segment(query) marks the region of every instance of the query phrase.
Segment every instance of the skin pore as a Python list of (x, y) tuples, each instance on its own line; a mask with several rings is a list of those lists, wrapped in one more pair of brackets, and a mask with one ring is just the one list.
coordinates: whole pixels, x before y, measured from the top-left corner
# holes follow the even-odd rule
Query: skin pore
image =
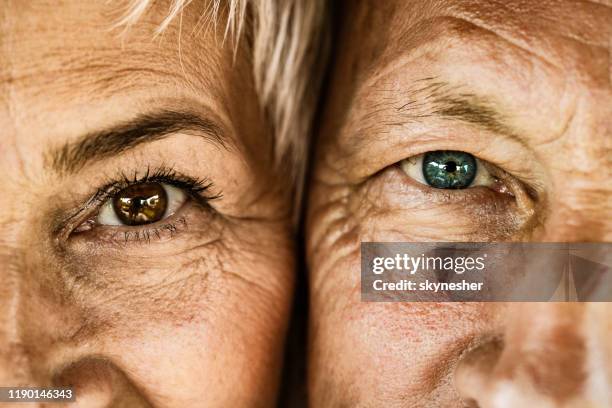
[[(311, 302), (309, 387), (312, 407), (423, 407), (608, 406), (612, 401), (612, 308), (607, 304), (366, 303), (360, 301), (360, 241), (489, 241), (610, 242), (612, 238), (612, 160), (610, 41), (612, 37), (612, 4), (604, 1), (399, 1), (344, 1), (333, 71), (315, 156), (308, 211), (307, 240)], [(495, 182), (458, 190), (434, 189), (406, 172), (406, 159), (415, 161), (425, 153), (443, 150), (467, 152), (492, 174)]]
[[(67, 1), (58, 2), (36, 1), (4, 3), (0, 8), (0, 186), (0, 386), (75, 386), (79, 407), (198, 406), (271, 406), (275, 401), (293, 285), (293, 242), (290, 181), (280, 177), (272, 166), (272, 127), (263, 119), (254, 88), (249, 53), (243, 40), (234, 54), (234, 41), (223, 38), (224, 10), (216, 26), (201, 15), (205, 7), (189, 7), (158, 37), (155, 31), (168, 12), (168, 4), (157, 3), (127, 32), (112, 28), (128, 3)], [(113, 212), (112, 198), (127, 191), (155, 192), (157, 198), (146, 202), (152, 212), (160, 202), (168, 206), (167, 214), (148, 212), (156, 222), (122, 226)], [(141, 208), (145, 201), (127, 201), (125, 213)], [(145, 183), (142, 189), (124, 190), (129, 186)]]

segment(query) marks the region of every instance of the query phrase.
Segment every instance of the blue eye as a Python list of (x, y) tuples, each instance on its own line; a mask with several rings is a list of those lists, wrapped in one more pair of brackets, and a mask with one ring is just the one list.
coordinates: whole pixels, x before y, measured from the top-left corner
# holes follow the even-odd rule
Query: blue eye
[(421, 183), (437, 189), (462, 189), (479, 186), (492, 186), (496, 179), (490, 174), (483, 162), (472, 155), (468, 153), (460, 151), (438, 150), (440, 151), (432, 151), (403, 160), (400, 164), (403, 171), (415, 180)]
[(433, 151), (425, 154), (423, 158), (422, 170), (425, 181), (431, 186), (435, 188), (448, 189), (461, 189), (469, 187), (475, 178), (477, 171), (477, 164), (474, 156), (468, 153), (457, 151)]

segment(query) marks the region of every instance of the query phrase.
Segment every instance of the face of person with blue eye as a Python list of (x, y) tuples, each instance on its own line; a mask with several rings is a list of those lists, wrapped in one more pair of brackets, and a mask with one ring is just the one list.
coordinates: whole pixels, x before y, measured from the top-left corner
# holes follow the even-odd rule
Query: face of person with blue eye
[(0, 386), (73, 386), (79, 407), (261, 407), (275, 404), (293, 289), (292, 181), (273, 165), (271, 123), (263, 115), (253, 78), (253, 64), (244, 39), (236, 49), (231, 34), (223, 41), (226, 2), (215, 17), (204, 14), (212, 10), (208, 1), (193, 1), (157, 36), (156, 31), (168, 15), (170, 2), (153, 2), (131, 26), (112, 28), (128, 10), (129, 2), (29, 1), (0, 4), (0, 336)]
[(508, 1), (397, 1), (344, 2), (339, 8), (337, 48), (321, 128), (318, 137), (309, 194), (306, 235), (310, 286), (309, 388), (312, 406), (423, 407), (546, 407), (609, 406), (612, 401), (612, 329), (612, 307), (608, 304), (402, 303), (362, 302), (360, 290), (360, 242), (477, 241), (610, 242), (612, 238), (612, 93), (610, 63), (612, 28), (612, 5), (608, 2), (574, 1), (530, 2)]

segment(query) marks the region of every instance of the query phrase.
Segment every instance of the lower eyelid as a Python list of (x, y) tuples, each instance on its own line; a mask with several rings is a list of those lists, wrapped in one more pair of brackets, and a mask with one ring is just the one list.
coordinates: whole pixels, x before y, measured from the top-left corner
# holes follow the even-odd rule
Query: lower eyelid
[[(131, 269), (120, 270), (122, 266), (129, 267), (134, 266), (138, 270), (154, 270), (161, 268), (167, 273), (167, 266), (177, 264), (187, 254), (194, 252), (200, 257), (205, 257), (212, 249), (219, 250), (225, 247), (227, 238), (225, 231), (227, 226), (223, 218), (191, 201), (189, 201), (180, 212), (168, 218), (166, 222), (147, 224), (139, 228), (112, 228), (100, 227), (69, 237), (65, 242), (60, 244), (66, 259), (73, 259), (77, 270), (85, 267), (84, 274), (90, 269), (96, 271), (95, 265), (102, 267), (98, 270), (112, 274), (116, 272), (131, 273)], [(94, 266), (89, 267), (88, 263)]]
[[(376, 198), (373, 196), (364, 202), (375, 202), (380, 207), (393, 212), (400, 211), (406, 211), (406, 216), (410, 217), (416, 214), (426, 220), (425, 212), (430, 212), (437, 217), (451, 214), (457, 222), (462, 215), (476, 215), (480, 220), (484, 215), (492, 217), (512, 217), (520, 210), (514, 197), (509, 194), (504, 194), (488, 187), (483, 186), (461, 189), (437, 189), (421, 183), (406, 175), (404, 171), (398, 166), (393, 166), (373, 180), (373, 184), (364, 188), (363, 193), (376, 192)], [(464, 221), (468, 220), (475, 225), (472, 218), (465, 218)], [(436, 217), (430, 220), (435, 221)]]
[(375, 183), (386, 183), (384, 195), (390, 200), (397, 209), (403, 208), (408, 204), (403, 204), (404, 201), (408, 200), (411, 206), (416, 204), (421, 205), (426, 205), (432, 209), (437, 206), (456, 205), (462, 208), (465, 207), (477, 208), (490, 203), (497, 202), (507, 204), (515, 200), (510, 194), (501, 194), (496, 190), (486, 186), (477, 186), (461, 189), (439, 189), (432, 187), (425, 183), (418, 182), (408, 175), (398, 166), (394, 166), (386, 170), (385, 174), (381, 174), (382, 178)]
[(380, 176), (382, 177), (377, 183), (382, 182), (386, 191), (382, 194), (387, 197), (387, 203), (398, 210), (414, 208), (426, 208), (433, 211), (438, 207), (438, 211), (443, 211), (440, 215), (445, 214), (446, 208), (454, 208), (481, 220), (486, 219), (494, 223), (506, 226), (508, 231), (519, 231), (530, 226), (536, 214), (536, 202), (530, 197), (524, 185), (518, 180), (499, 169), (491, 175), (497, 180), (493, 187), (481, 186), (455, 190), (437, 189), (417, 181), (410, 177), (398, 166), (394, 166)]
[(107, 226), (109, 225), (96, 226), (90, 230), (79, 234), (78, 239), (86, 239), (101, 245), (109, 245), (136, 243), (149, 243), (156, 242), (163, 243), (173, 238), (187, 229), (187, 221), (185, 217), (181, 217), (176, 219), (164, 220), (151, 224), (147, 224), (140, 226)]
[(75, 233), (69, 238), (74, 243), (86, 243), (100, 247), (135, 244), (163, 244), (185, 234), (193, 227), (197, 229), (203, 225), (213, 234), (215, 229), (213, 225), (215, 218), (214, 212), (189, 199), (181, 207), (178, 211), (157, 222), (138, 226), (114, 225), (92, 225), (89, 229)]
[[(398, 165), (393, 165), (378, 173), (355, 192), (354, 211), (359, 216), (370, 217), (374, 214), (382, 214), (382, 220), (391, 220), (395, 223), (393, 230), (403, 236), (421, 239), (478, 240), (503, 240), (529, 233), (534, 215), (533, 208), (524, 197), (523, 189), (520, 182), (499, 168), (490, 174), (498, 180), (493, 187), (479, 186), (461, 189), (438, 189), (418, 181), (411, 177)], [(509, 191), (502, 191), (496, 186), (500, 182), (507, 186)]]

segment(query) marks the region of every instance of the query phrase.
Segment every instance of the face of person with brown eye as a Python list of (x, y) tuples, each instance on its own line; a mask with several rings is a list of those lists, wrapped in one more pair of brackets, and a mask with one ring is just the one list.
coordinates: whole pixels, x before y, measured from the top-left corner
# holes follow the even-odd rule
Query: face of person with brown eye
[(360, 301), (360, 242), (476, 241), (610, 242), (612, 238), (612, 120), (610, 54), (612, 31), (612, 5), (608, 2), (574, 1), (531, 2), (463, 1), (432, 1), (344, 2), (338, 12), (341, 26), (323, 121), (318, 139), (309, 196), (307, 240), (311, 302), (310, 323), (309, 384), (312, 406), (422, 407), (609, 406), (612, 402), (612, 329), (612, 307), (605, 303), (542, 304), (506, 303), (372, 303)]
[[(279, 125), (267, 112), (275, 98), (275, 87), (263, 99), (258, 92), (268, 73), (257, 71), (252, 58), (262, 46), (251, 27), (266, 28), (255, 21), (242, 21), (238, 3), (195, 1), (178, 10), (171, 7), (182, 2), (134, 2), (30, 1), (3, 3), (0, 7), (0, 174), (0, 386), (73, 386), (79, 406), (239, 407), (271, 405), (275, 402), (293, 287), (293, 182), (286, 169), (277, 166), (275, 154), (291, 148), (277, 141)], [(279, 108), (290, 124), (305, 120), (296, 118)], [(246, 14), (253, 15), (255, 5), (247, 5)]]

